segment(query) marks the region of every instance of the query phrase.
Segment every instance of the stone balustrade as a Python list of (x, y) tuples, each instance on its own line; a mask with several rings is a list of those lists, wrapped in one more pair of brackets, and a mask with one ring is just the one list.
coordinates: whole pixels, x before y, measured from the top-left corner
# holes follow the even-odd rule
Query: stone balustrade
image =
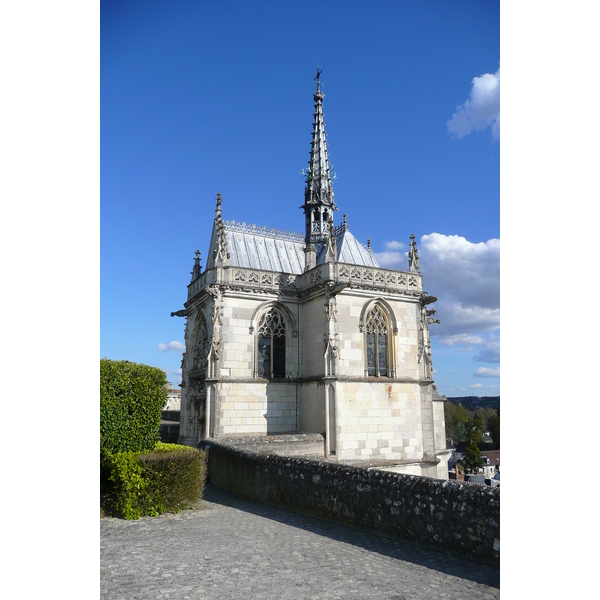
[(290, 273), (276, 273), (241, 267), (230, 267), (207, 270), (188, 285), (188, 300), (207, 286), (216, 283), (241, 288), (254, 289), (268, 293), (286, 292), (292, 294), (303, 292), (326, 281), (333, 281), (337, 283), (346, 283), (351, 286), (379, 289), (385, 293), (399, 293), (419, 295), (422, 291), (422, 274), (339, 263), (324, 263), (306, 272), (298, 275)]

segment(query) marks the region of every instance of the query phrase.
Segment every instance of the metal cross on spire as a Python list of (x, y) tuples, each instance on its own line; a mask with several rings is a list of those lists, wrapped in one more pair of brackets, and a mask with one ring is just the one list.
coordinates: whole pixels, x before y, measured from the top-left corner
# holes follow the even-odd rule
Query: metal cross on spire
[(314, 79), (315, 80), (317, 81), (317, 91), (321, 90), (320, 89), (320, 75), (321, 75), (323, 71), (317, 66), (317, 73)]

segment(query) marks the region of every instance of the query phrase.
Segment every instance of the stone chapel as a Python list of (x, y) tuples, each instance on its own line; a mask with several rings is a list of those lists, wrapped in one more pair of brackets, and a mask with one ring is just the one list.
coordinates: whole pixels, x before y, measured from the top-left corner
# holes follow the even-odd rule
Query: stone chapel
[(406, 272), (380, 268), (369, 245), (364, 246), (350, 233), (346, 213), (338, 226), (334, 221), (335, 204), (325, 131), (322, 91), (318, 72), (311, 149), (304, 190), (304, 234), (298, 234), (223, 219), (222, 195), (217, 195), (215, 216), (205, 270), (201, 266), (197, 250), (184, 309), (170, 314), (186, 317), (184, 353), (182, 363), (180, 443), (196, 446), (200, 440), (228, 435), (259, 436), (316, 432), (324, 436), (324, 455), (339, 460), (394, 460), (400, 472), (448, 479), (443, 401), (433, 382), (429, 325), (435, 322), (430, 305), (437, 299), (424, 292), (415, 238), (412, 234)]

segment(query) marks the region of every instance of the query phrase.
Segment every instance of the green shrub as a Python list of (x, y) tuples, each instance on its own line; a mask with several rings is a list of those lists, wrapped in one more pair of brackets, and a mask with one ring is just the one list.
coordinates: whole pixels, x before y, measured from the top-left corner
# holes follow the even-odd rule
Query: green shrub
[(166, 444), (159, 442), (152, 451), (140, 452), (124, 452), (106, 455), (102, 461), (103, 491), (101, 500), (102, 508), (107, 515), (130, 519), (137, 519), (141, 516), (154, 516), (169, 511), (176, 512), (193, 504), (202, 497), (206, 478), (206, 466), (207, 452), (175, 444)]
[(152, 450), (159, 439), (159, 429), (162, 410), (166, 402), (166, 375), (161, 369), (127, 361), (115, 361), (103, 358), (100, 362), (100, 446), (101, 456), (119, 452)]
[(142, 474), (143, 470), (138, 458), (138, 453), (129, 451), (105, 455), (101, 465), (102, 495), (101, 502), (104, 512), (112, 516), (117, 516), (127, 519), (138, 519), (143, 514), (140, 500), (144, 497), (143, 492), (147, 484)]

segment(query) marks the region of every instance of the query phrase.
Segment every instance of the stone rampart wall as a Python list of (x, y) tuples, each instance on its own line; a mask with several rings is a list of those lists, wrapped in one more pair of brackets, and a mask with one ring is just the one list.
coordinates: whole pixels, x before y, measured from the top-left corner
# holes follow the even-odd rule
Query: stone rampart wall
[[(284, 435), (274, 435), (266, 436), (262, 435), (251, 436), (233, 435), (220, 437), (218, 443), (229, 447), (240, 448), (250, 452), (261, 454), (274, 454), (282, 456), (300, 456), (313, 455), (324, 456), (324, 437), (320, 434), (286, 434)], [(208, 447), (212, 445), (215, 439), (208, 439), (203, 442), (204, 446)]]
[(302, 458), (268, 455), (249, 450), (239, 445), (233, 446), (218, 440), (205, 440), (209, 446), (209, 476), (212, 483), (242, 498), (274, 505), (368, 530), (374, 530), (385, 535), (495, 563), (499, 563), (500, 513), (500, 489), (455, 481), (444, 481), (423, 477), (393, 473)]

